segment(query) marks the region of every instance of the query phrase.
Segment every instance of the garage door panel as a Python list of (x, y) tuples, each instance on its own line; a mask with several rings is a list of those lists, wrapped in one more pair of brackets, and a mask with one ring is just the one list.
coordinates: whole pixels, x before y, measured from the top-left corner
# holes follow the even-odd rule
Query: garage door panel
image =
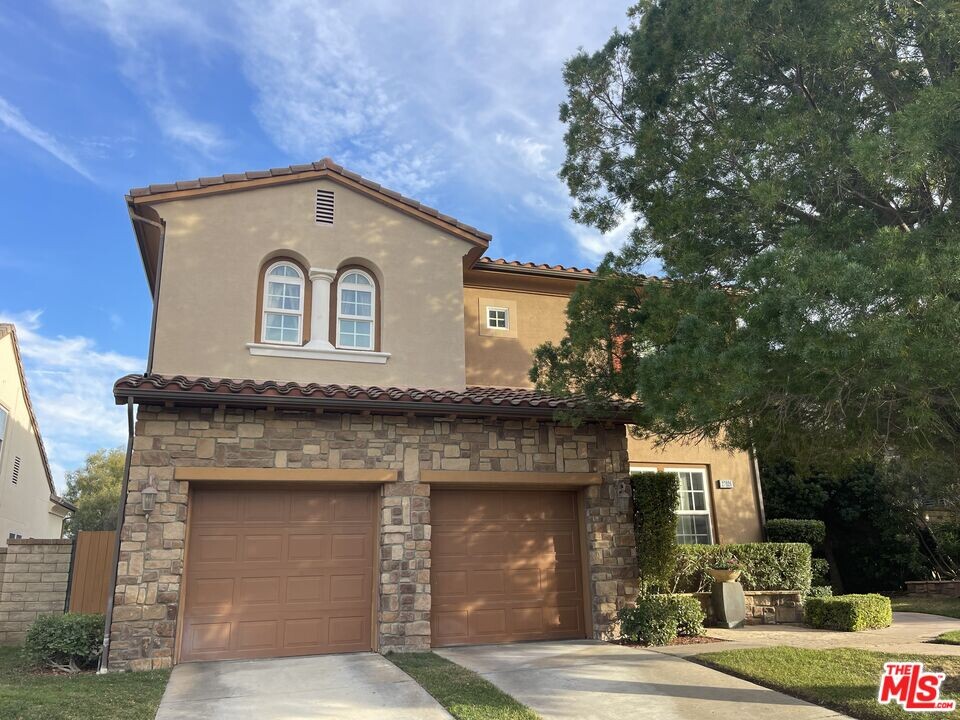
[[(181, 657), (183, 661), (284, 656), (370, 650), (374, 551), (374, 493), (369, 491), (237, 490), (200, 490), (195, 491), (191, 508), (189, 551), (186, 569), (184, 615), (181, 634)], [(221, 501), (218, 495), (236, 495), (233, 503)], [(236, 507), (242, 522), (229, 514)], [(338, 514), (335, 508), (338, 502), (346, 511)], [(367, 513), (359, 517), (358, 507)]]
[(575, 493), (567, 491), (435, 490), (431, 497), (432, 533), (432, 637), (434, 646), (522, 640), (576, 638), (584, 636), (578, 524)]

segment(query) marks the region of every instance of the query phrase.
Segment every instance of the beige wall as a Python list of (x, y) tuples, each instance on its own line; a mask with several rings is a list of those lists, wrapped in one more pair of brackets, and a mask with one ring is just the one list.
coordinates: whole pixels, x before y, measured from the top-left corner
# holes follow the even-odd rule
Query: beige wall
[[(50, 492), (36, 435), (32, 426), (13, 347), (13, 335), (9, 334), (0, 338), (0, 403), (8, 413), (6, 432), (0, 452), (0, 546), (5, 546), (10, 533), (16, 533), (25, 538), (60, 538), (63, 519), (51, 512)], [(15, 457), (22, 458), (17, 484), (11, 483)]]
[[(548, 340), (556, 342), (564, 337), (566, 320), (565, 307), (578, 281), (509, 276), (504, 273), (475, 270), (467, 273), (464, 299), (466, 374), (468, 384), (523, 387), (532, 385), (528, 376), (534, 348)], [(758, 496), (748, 453), (723, 451), (706, 444), (669, 444), (661, 448), (654, 448), (651, 442), (631, 437), (627, 446), (631, 464), (656, 466), (693, 465), (707, 468), (713, 504), (714, 535), (719, 542), (750, 542), (762, 539)], [(480, 300), (486, 298), (516, 303), (516, 337), (492, 337), (480, 334), (480, 322), (486, 318)], [(734, 488), (721, 490), (716, 487), (719, 479), (734, 480)]]
[[(154, 208), (167, 223), (153, 366), (156, 373), (350, 384), (463, 388), (464, 378), (462, 257), (474, 246), (467, 242), (326, 179), (157, 203)], [(258, 274), (266, 257), (285, 250), (309, 267), (332, 269), (363, 259), (378, 275), (382, 291), (381, 350), (392, 355), (384, 365), (297, 358), (252, 357), (245, 344), (254, 340)], [(332, 189), (335, 194), (335, 225), (317, 225), (313, 219), (316, 188)], [(312, 333), (325, 333), (327, 328), (313, 328)]]

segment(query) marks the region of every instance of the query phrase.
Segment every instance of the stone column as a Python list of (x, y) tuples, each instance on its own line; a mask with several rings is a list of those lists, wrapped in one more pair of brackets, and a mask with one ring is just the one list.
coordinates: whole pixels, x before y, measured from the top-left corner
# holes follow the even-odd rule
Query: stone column
[(331, 311), (330, 304), (330, 286), (338, 271), (332, 269), (316, 268), (310, 268), (309, 277), (312, 283), (312, 306), (309, 310), (311, 314), (311, 338), (305, 347), (319, 349), (333, 349), (333, 345), (329, 342), (328, 331)]

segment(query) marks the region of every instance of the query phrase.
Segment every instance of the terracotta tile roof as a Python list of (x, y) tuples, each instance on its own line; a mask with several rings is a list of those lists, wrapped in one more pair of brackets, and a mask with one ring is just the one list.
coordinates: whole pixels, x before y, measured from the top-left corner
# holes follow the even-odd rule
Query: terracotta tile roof
[(482, 268), (487, 267), (491, 269), (495, 269), (499, 268), (536, 271), (554, 273), (560, 273), (590, 277), (595, 276), (595, 271), (588, 268), (580, 268), (571, 266), (551, 265), (544, 263), (537, 264), (530, 262), (511, 261), (501, 258), (492, 258), (482, 257), (478, 261), (475, 267)]
[(460, 221), (416, 200), (384, 187), (379, 184), (345, 168), (328, 157), (317, 162), (270, 169), (206, 177), (164, 184), (155, 184), (130, 190), (128, 196), (133, 199), (166, 193), (201, 189), (269, 178), (300, 175), (325, 171), (352, 180), (368, 189), (457, 228), (486, 242), (492, 240), (492, 235)]
[(9, 323), (0, 323), (0, 340), (10, 334), (16, 364), (18, 371), (27, 411), (37, 442), (50, 494), (49, 496), (51, 501), (71, 511), (76, 511), (76, 506), (60, 497), (56, 491), (45, 447), (31, 401), (23, 366), (15, 326)]
[[(334, 410), (401, 412), (412, 412), (420, 414), (505, 415), (532, 417), (552, 417), (557, 411), (581, 409), (585, 403), (582, 396), (557, 397), (531, 389), (469, 386), (462, 391), (434, 389), (387, 387), (225, 379), (219, 378), (132, 374), (119, 379), (113, 388), (117, 404), (122, 404), (130, 396), (138, 403), (163, 402), (206, 405), (279, 406), (319, 407)], [(598, 419), (626, 422), (627, 405), (612, 407)]]

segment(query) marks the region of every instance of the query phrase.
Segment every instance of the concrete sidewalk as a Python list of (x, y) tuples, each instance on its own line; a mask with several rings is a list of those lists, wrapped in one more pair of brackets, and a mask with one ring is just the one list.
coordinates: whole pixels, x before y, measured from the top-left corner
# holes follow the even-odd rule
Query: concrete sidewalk
[(774, 646), (784, 646), (813, 649), (850, 648), (915, 655), (919, 654), (960, 656), (960, 646), (936, 644), (929, 642), (944, 632), (960, 629), (960, 619), (917, 613), (895, 612), (893, 625), (888, 628), (853, 633), (814, 629), (797, 625), (756, 625), (733, 629), (708, 628), (706, 634), (728, 642), (660, 647), (655, 651), (680, 657), (721, 651)]
[(372, 653), (246, 661), (234, 661), (181, 664), (175, 667), (156, 716), (157, 720), (290, 720), (333, 718), (357, 720), (444, 720), (452, 717), (412, 679), (383, 657)]
[(823, 720), (845, 716), (682, 659), (641, 649), (625, 647), (594, 641), (582, 640), (449, 648), (437, 650), (438, 654), (479, 673), (485, 678), (537, 712), (546, 720), (622, 720), (626, 718), (658, 720), (690, 720), (696, 718), (710, 718), (714, 720)]

